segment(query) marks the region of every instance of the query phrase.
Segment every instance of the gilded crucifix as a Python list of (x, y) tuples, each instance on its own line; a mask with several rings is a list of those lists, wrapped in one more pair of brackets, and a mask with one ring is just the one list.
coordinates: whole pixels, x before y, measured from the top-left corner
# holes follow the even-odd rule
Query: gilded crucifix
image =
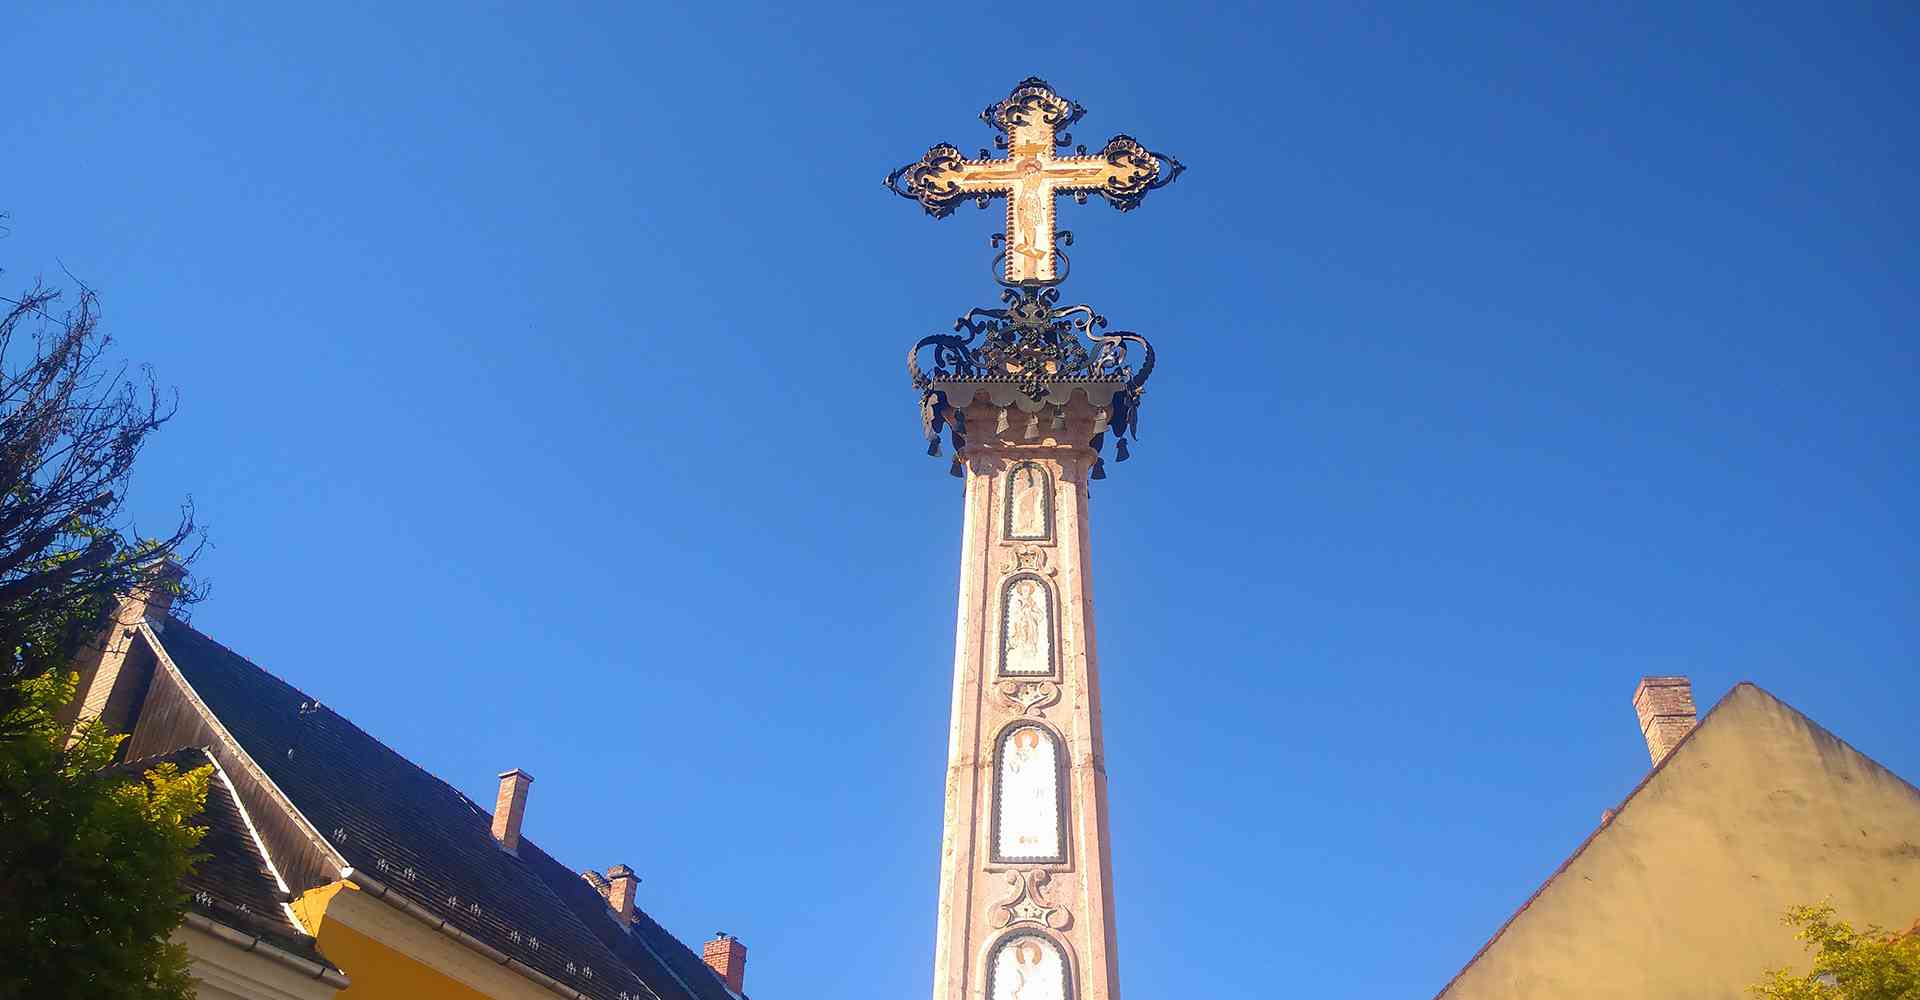
[(1009, 284), (1048, 284), (1060, 279), (1054, 215), (1055, 197), (1067, 193), (1083, 204), (1088, 194), (1098, 194), (1122, 212), (1136, 207), (1148, 191), (1170, 184), (1185, 168), (1170, 156), (1149, 150), (1131, 137), (1119, 134), (1092, 155), (1081, 145), (1076, 155), (1056, 156), (1055, 151), (1073, 143), (1066, 130), (1084, 114), (1085, 108), (1060, 96), (1043, 80), (1028, 77), (1007, 98), (988, 107), (980, 117), (1002, 133), (994, 141), (1008, 156), (992, 159), (984, 148), (977, 159), (965, 158), (953, 144), (934, 145), (920, 160), (888, 173), (885, 184), (896, 193), (919, 202), (934, 218), (944, 217), (963, 201), (974, 200), (983, 207), (990, 198), (1004, 197), (1007, 202), (1004, 275)]

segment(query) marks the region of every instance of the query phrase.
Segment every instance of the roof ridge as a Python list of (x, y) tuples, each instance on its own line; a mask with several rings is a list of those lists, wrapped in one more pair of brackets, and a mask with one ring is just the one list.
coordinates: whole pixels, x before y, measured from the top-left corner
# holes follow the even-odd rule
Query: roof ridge
[(1505, 920), (1486, 941), (1440, 989), (1433, 1000), (1442, 1000), (1446, 994), (1497, 942), (1527, 910), (1584, 852), (1613, 822), (1639, 792), (1661, 772), (1711, 719), (1726, 705), (1742, 686), (1751, 687), (1770, 698), (1772, 695), (1750, 682), (1744, 681), (1734, 684), (1659, 761), (1651, 767), (1618, 804), (1606, 813), (1602, 821), (1587, 834), (1574, 849)]
[(1879, 771), (1906, 786), (1915, 796), (1920, 797), (1920, 788), (1870, 755), (1865, 753), (1797, 707), (1750, 680), (1742, 680), (1735, 683), (1728, 693), (1729, 698), (1735, 690), (1744, 687), (1750, 688), (1781, 706), (1804, 722), (1815, 731), (1826, 736)]
[(1733, 684), (1696, 723), (1659, 761), (1653, 765), (1613, 809), (1607, 811), (1603, 819), (1496, 930), (1493, 934), (1436, 994), (1434, 1000), (1439, 1000), (1479, 961), (1534, 902), (1577, 861), (1594, 840), (1604, 833), (1642, 790), (1647, 786), (1742, 689), (1748, 689), (1785, 709), (1817, 733), (1824, 735), (1880, 772), (1899, 782), (1919, 798), (1920, 788), (1852, 745), (1796, 707), (1753, 681), (1743, 679)]

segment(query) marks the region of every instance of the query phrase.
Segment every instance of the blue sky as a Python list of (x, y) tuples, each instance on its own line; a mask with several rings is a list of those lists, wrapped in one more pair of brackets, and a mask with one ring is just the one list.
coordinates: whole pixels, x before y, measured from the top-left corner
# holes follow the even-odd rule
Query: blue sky
[(1920, 777), (1916, 483), (1915, 12), (1902, 5), (1407, 6), (1309, 5), (843, 9), (693, 5), (34, 6), (11, 14), (1, 76), (0, 265), (9, 294), (63, 265), (99, 289), (119, 351), (180, 388), (183, 408), (142, 464), (135, 500), (156, 521), (190, 493), (213, 537), (198, 623), (484, 802), (503, 768), (534, 772), (529, 834), (577, 867), (635, 866), (644, 905), (690, 942), (725, 928), (747, 942), (755, 997), (911, 998), (929, 988), (961, 498), (943, 463), (923, 456), (903, 349), (991, 296), (985, 245), (996, 211), (932, 222), (877, 181), (934, 142), (986, 143), (976, 111), (1034, 73), (1088, 106), (1083, 142), (1127, 131), (1192, 168), (1134, 214), (1062, 204), (1078, 239), (1069, 291), (1159, 346), (1141, 444), (1092, 499), (1123, 985), (1130, 996), (1426, 996), (1443, 984), (1648, 767), (1628, 697), (1642, 673), (1688, 673), (1704, 706), (1751, 678), (1912, 780)]

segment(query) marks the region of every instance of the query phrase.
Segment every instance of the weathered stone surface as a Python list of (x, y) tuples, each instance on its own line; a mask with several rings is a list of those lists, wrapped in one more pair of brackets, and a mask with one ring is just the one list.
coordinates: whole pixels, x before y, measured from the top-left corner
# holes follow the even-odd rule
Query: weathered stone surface
[[(978, 1000), (989, 995), (1010, 1000), (1113, 1000), (1117, 995), (1105, 783), (1087, 539), (1087, 477), (1097, 457), (1087, 443), (1108, 416), (1080, 390), (1038, 408), (998, 406), (984, 390), (962, 408), (969, 435), (962, 457), (966, 481), (945, 825), (943, 838), (934, 1000)], [(1064, 861), (995, 861), (996, 809), (1009, 808), (1006, 827), (1037, 838), (1037, 848), (1053, 847), (1039, 828), (1050, 818), (1038, 795), (1054, 786), (1065, 817)], [(1021, 736), (1032, 727), (1054, 735), (1060, 752), (1049, 756)], [(1057, 768), (1051, 785), (1013, 765)], [(1051, 598), (1052, 614), (1042, 614), (1033, 601), (1043, 595)]]

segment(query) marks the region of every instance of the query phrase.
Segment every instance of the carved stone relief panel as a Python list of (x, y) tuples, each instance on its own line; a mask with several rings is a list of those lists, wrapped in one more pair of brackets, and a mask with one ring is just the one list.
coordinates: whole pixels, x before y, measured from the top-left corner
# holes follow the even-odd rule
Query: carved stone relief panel
[(1015, 549), (1010, 565), (1013, 570), (1045, 572), (1051, 574), (1045, 549), (1030, 545), (1021, 545)]
[(995, 862), (1064, 862), (1066, 858), (1066, 828), (1061, 767), (1064, 755), (1056, 735), (1039, 724), (1019, 724), (1002, 733), (996, 761), (992, 857)]
[(1043, 716), (1045, 709), (1058, 701), (1060, 697), (1060, 686), (1050, 681), (1021, 681), (1005, 680), (998, 684), (997, 689), (1003, 701), (1010, 707), (1018, 710), (1021, 715)]
[(1040, 924), (1059, 931), (1067, 930), (1072, 924), (1071, 915), (1065, 906), (1052, 903), (1046, 897), (1046, 887), (1053, 877), (1046, 869), (1036, 868), (1024, 872), (1010, 871), (1005, 873), (1007, 883), (1011, 890), (1008, 897), (994, 907), (992, 919), (993, 927), (1004, 927), (1023, 922)]
[(1023, 574), (1009, 579), (1003, 588), (1000, 674), (1014, 676), (1052, 676), (1054, 672), (1054, 603), (1051, 588), (1037, 575)]
[(1069, 970), (1065, 956), (1057, 943), (1043, 934), (1028, 931), (1009, 935), (996, 944), (989, 957), (988, 970), (988, 1000), (1070, 1000)]
[(1053, 531), (1053, 491), (1051, 475), (1042, 465), (1030, 461), (1017, 463), (1007, 473), (1003, 535), (1008, 540), (1051, 540)]

